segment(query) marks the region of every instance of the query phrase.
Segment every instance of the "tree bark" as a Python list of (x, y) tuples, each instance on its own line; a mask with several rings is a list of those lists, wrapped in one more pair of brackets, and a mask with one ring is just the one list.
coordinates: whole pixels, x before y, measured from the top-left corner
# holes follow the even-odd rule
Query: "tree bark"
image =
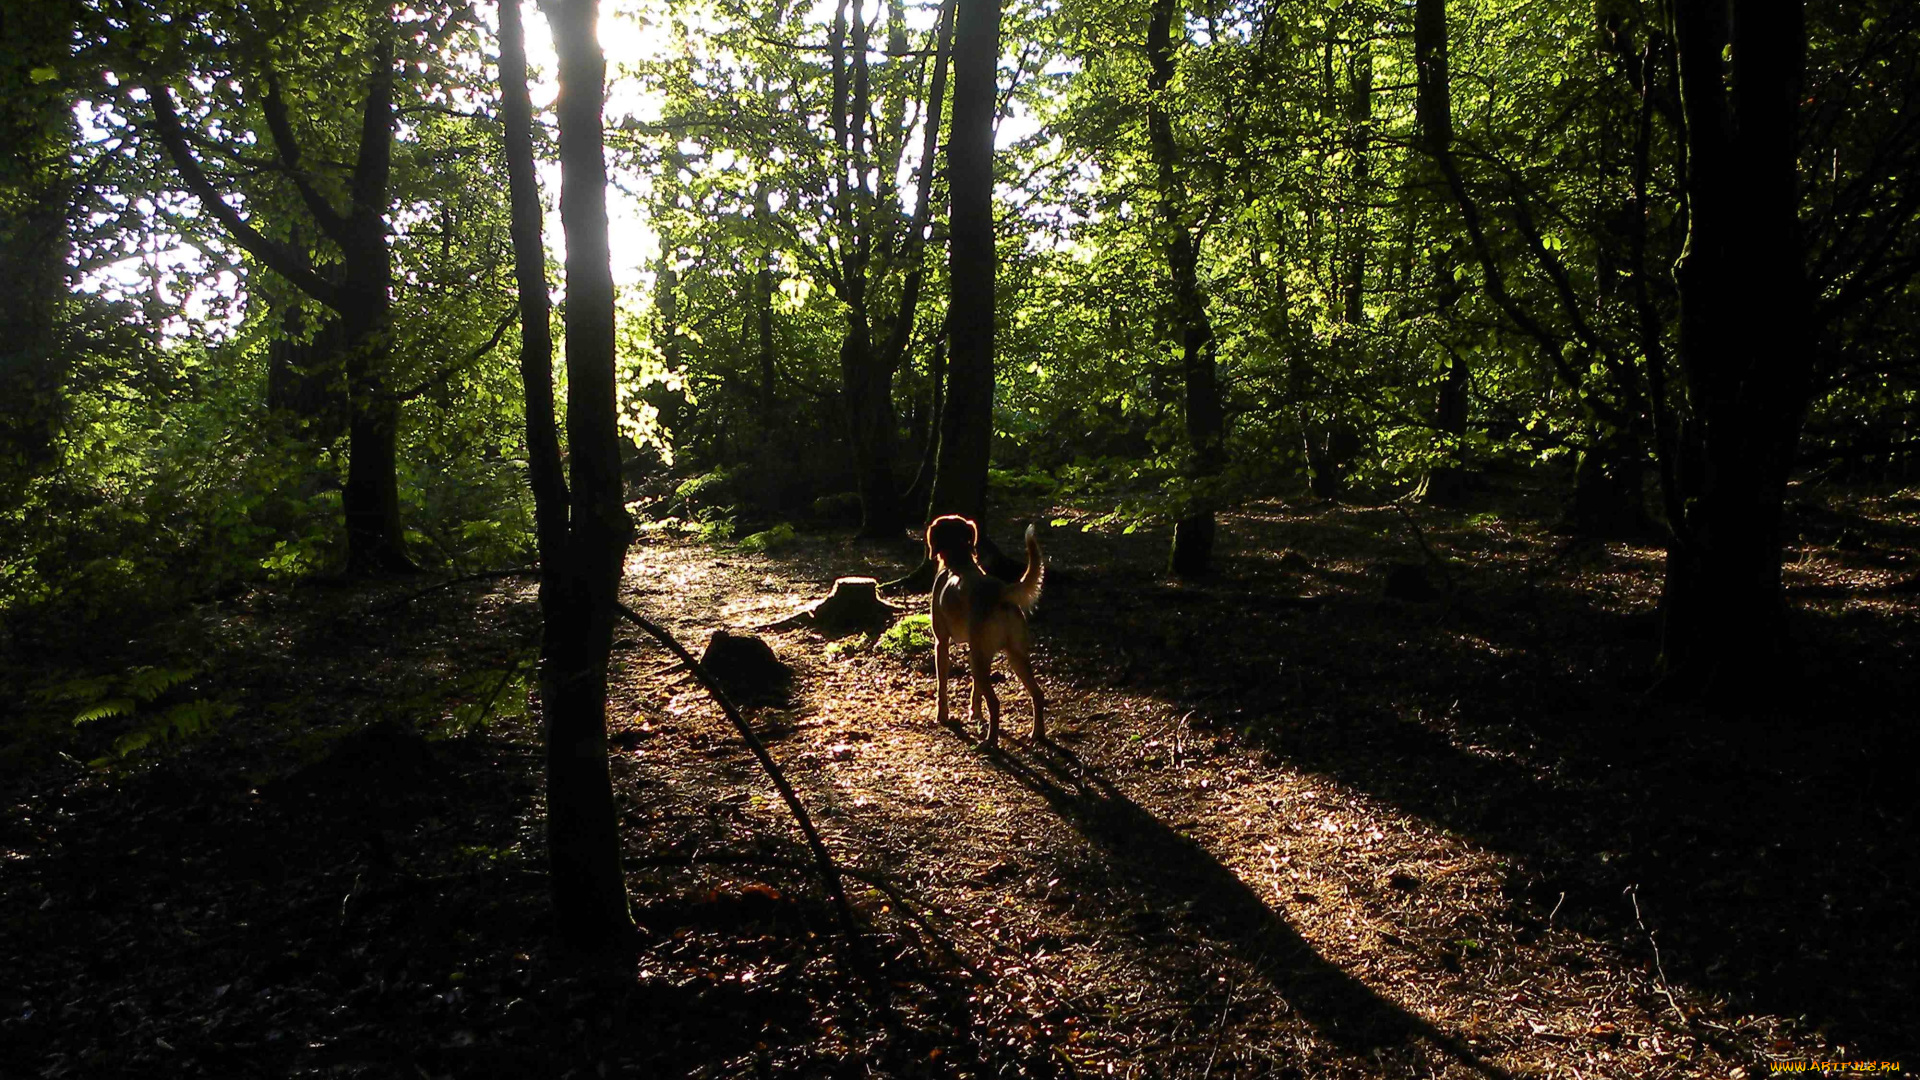
[[(633, 933), (633, 923), (620, 864), (618, 830), (607, 760), (605, 717), (608, 667), (619, 586), (632, 526), (623, 504), (614, 383), (614, 289), (610, 266), (602, 112), (606, 63), (596, 36), (597, 0), (551, 0), (545, 5), (558, 57), (559, 92), (556, 102), (560, 147), (562, 220), (566, 236), (566, 357), (568, 376), (566, 415), (571, 464), (569, 515), (563, 542), (553, 518), (553, 484), (559, 465), (557, 439), (538, 438), (544, 487), (549, 510), (542, 534), (558, 549), (542, 571), (545, 658), (539, 683), (547, 742), (547, 823), (549, 879), (556, 933), (564, 943), (583, 953), (615, 946)], [(528, 415), (529, 428), (552, 418), (535, 403)], [(523, 305), (533, 275), (521, 270)], [(528, 388), (530, 402), (542, 395), (541, 387)]]
[[(1422, 150), (1434, 161), (1450, 152), (1453, 141), (1446, 0), (1417, 0), (1414, 35), (1416, 78), (1416, 117)], [(1425, 480), (1423, 497), (1437, 503), (1456, 503), (1464, 494), (1467, 473), (1461, 462), (1470, 408), (1471, 371), (1464, 355), (1458, 349), (1449, 349), (1449, 363), (1436, 395), (1433, 423), (1449, 455), (1449, 461), (1430, 470)], [(1456, 262), (1451, 252), (1435, 251), (1431, 262), (1437, 305), (1442, 312), (1451, 312), (1462, 292), (1454, 276)], [(1433, 169), (1425, 173), (1433, 180)]]
[(1679, 353), (1687, 406), (1680, 453), (1697, 455), (1698, 466), (1677, 468), (1685, 510), (1668, 551), (1661, 664), (1669, 690), (1706, 695), (1725, 704), (1778, 685), (1786, 664), (1784, 597), (1781, 578), (1782, 503), (1809, 397), (1812, 366), (1811, 302), (1798, 223), (1798, 107), (1806, 50), (1803, 4), (1793, 0), (1672, 0), (1670, 11), (1677, 48), (1684, 124), (1687, 238), (1674, 272), (1680, 298)]
[[(1170, 89), (1177, 65), (1174, 24), (1182, 12), (1174, 0), (1154, 0), (1150, 13), (1147, 38), (1149, 69), (1148, 127), (1150, 145), (1157, 169), (1159, 209), (1158, 224), (1167, 259), (1172, 298), (1169, 327), (1180, 342), (1184, 383), (1184, 419), (1190, 447), (1184, 470), (1196, 488), (1175, 527), (1168, 568), (1185, 577), (1210, 570), (1216, 530), (1215, 512), (1204, 486), (1224, 468), (1224, 412), (1215, 367), (1214, 334), (1198, 279), (1198, 247), (1188, 209), (1178, 144), (1172, 127)], [(1183, 28), (1178, 42), (1186, 41)]]
[(1000, 20), (1000, 0), (958, 0), (953, 45), (953, 110), (948, 153), (950, 197), (950, 278), (948, 371), (931, 505), (932, 516), (957, 512), (978, 521), (984, 515), (993, 423), (996, 255), (993, 210), (993, 149)]
[(548, 613), (547, 568), (560, 566), (568, 534), (568, 494), (555, 419), (551, 309), (543, 234), (544, 210), (540, 199), (533, 142), (533, 114), (528, 91), (524, 25), (520, 0), (500, 0), (500, 48), (501, 108), (511, 207), (510, 225), (520, 317), (521, 339), (519, 355), (527, 430), (529, 481), (535, 504), (536, 545), (542, 572), (542, 611)]
[[(851, 0), (850, 19), (846, 0), (837, 11), (830, 42), (834, 75), (833, 122), (842, 165), (836, 172), (839, 230), (839, 297), (847, 307), (840, 349), (842, 384), (856, 483), (862, 506), (861, 537), (893, 538), (904, 521), (894, 469), (897, 417), (892, 396), (893, 369), (884, 350), (875, 348), (869, 285), (879, 214), (871, 184), (871, 82), (867, 59), (869, 35), (864, 0)], [(858, 178), (850, 183), (845, 177), (848, 169)]]

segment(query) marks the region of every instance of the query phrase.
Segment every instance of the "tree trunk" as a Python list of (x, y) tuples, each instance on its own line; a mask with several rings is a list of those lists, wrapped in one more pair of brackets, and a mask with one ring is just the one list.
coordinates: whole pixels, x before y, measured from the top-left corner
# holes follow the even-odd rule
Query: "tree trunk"
[(1785, 664), (1785, 605), (1781, 579), (1782, 502), (1810, 392), (1812, 359), (1811, 306), (1798, 223), (1797, 158), (1798, 107), (1806, 47), (1803, 5), (1795, 0), (1673, 0), (1671, 11), (1678, 54), (1685, 133), (1687, 237), (1674, 274), (1680, 297), (1679, 349), (1689, 414), (1681, 442), (1699, 456), (1699, 467), (1677, 469), (1687, 509), (1668, 550), (1662, 664), (1668, 688), (1684, 694), (1702, 690), (1724, 704), (1779, 684)]
[(286, 419), (282, 429), (316, 447), (332, 447), (346, 428), (349, 411), (342, 366), (346, 341), (339, 318), (324, 318), (309, 337), (307, 321), (300, 306), (288, 306), (280, 319), (283, 334), (268, 346), (269, 365), (267, 393), (268, 408)]
[[(1422, 148), (1433, 161), (1450, 152), (1452, 140), (1450, 78), (1446, 0), (1417, 0), (1414, 35), (1416, 78), (1416, 116)], [(1449, 365), (1435, 397), (1434, 426), (1451, 460), (1430, 470), (1424, 482), (1423, 498), (1443, 505), (1463, 498), (1467, 473), (1461, 462), (1470, 409), (1471, 372), (1465, 357), (1456, 349), (1449, 349)], [(1431, 262), (1437, 305), (1442, 312), (1451, 312), (1462, 291), (1455, 277), (1456, 260), (1450, 251), (1435, 250)], [(1424, 173), (1429, 180), (1437, 179), (1431, 167)]]
[(953, 45), (953, 111), (948, 154), (950, 197), (950, 282), (948, 371), (931, 505), (933, 516), (954, 512), (978, 520), (984, 515), (993, 423), (996, 259), (993, 207), (993, 149), (1000, 20), (999, 0), (958, 0)]
[[(557, 439), (532, 435), (533, 426), (552, 423), (551, 412), (540, 413), (540, 400), (551, 388), (529, 384), (530, 455), (536, 442), (545, 461), (534, 467), (548, 508), (541, 534), (559, 549), (542, 567), (545, 660), (539, 682), (547, 743), (548, 874), (557, 935), (582, 953), (613, 947), (632, 934), (633, 924), (620, 863), (617, 817), (613, 803), (605, 731), (608, 668), (618, 590), (632, 529), (623, 502), (616, 420), (614, 370), (614, 300), (605, 198), (606, 178), (602, 121), (605, 63), (596, 35), (597, 0), (551, 0), (545, 7), (554, 34), (560, 88), (556, 103), (560, 146), (562, 219), (566, 237), (566, 358), (568, 373), (567, 425), (571, 455), (570, 507), (564, 538), (552, 520), (559, 463)], [(523, 205), (533, 199), (530, 145), (514, 150), (527, 155), (517, 196)], [(545, 289), (526, 264), (517, 262), (524, 306), (529, 288)], [(523, 371), (540, 384), (547, 372), (535, 358), (523, 358)], [(518, 92), (524, 99), (524, 53), (516, 50)], [(524, 224), (516, 214), (516, 243), (538, 216), (526, 212)], [(538, 257), (522, 250), (516, 260)]]
[[(550, 614), (546, 586), (550, 567), (558, 568), (568, 535), (568, 495), (555, 420), (550, 296), (542, 231), (544, 212), (539, 192), (532, 135), (533, 116), (527, 85), (525, 34), (520, 0), (500, 0), (501, 108), (511, 207), (510, 221), (521, 328), (519, 361), (524, 397), (530, 487), (535, 501), (536, 547), (542, 571), (542, 611)], [(549, 651), (543, 639), (542, 657)]]
[(342, 497), (347, 537), (347, 573), (411, 572), (418, 569), (407, 556), (401, 525), (397, 477), (400, 404), (386, 388), (390, 333), (389, 265), (383, 236), (376, 255), (370, 252), (345, 260), (348, 279), (341, 322), (348, 343), (345, 363), (349, 405), (348, 444), (348, 474)]
[(895, 414), (892, 396), (892, 372), (881, 363), (868, 332), (865, 312), (850, 310), (840, 349), (842, 376), (858, 491), (861, 501), (862, 521), (858, 536), (865, 538), (896, 538), (905, 523), (893, 464), (896, 451)]
[(1159, 208), (1158, 224), (1167, 256), (1172, 297), (1170, 325), (1181, 345), (1184, 384), (1184, 409), (1189, 448), (1185, 471), (1195, 489), (1175, 526), (1168, 567), (1173, 573), (1189, 577), (1210, 569), (1216, 529), (1212, 495), (1204, 488), (1224, 467), (1224, 412), (1214, 362), (1214, 335), (1197, 275), (1198, 248), (1188, 210), (1179, 149), (1171, 122), (1170, 88), (1176, 69), (1176, 41), (1172, 28), (1181, 11), (1174, 0), (1154, 0), (1148, 26), (1149, 89), (1148, 110), (1149, 141), (1157, 168)]
[(758, 411), (763, 436), (770, 435), (776, 429), (776, 358), (772, 301), (774, 286), (773, 272), (766, 256), (762, 256), (762, 264), (755, 274), (754, 294), (757, 325), (757, 353), (759, 373), (759, 388)]

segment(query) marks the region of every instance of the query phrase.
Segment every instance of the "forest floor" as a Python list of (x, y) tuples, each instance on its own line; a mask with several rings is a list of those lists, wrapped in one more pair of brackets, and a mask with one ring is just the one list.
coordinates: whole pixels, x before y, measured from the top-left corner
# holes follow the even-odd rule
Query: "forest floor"
[[(1920, 857), (1914, 694), (1920, 675), (1920, 493), (1795, 491), (1788, 577), (1802, 662), (1770, 709), (1729, 718), (1647, 701), (1660, 556), (1652, 542), (1580, 541), (1552, 533), (1547, 497), (1512, 494), (1467, 510), (1266, 502), (1223, 517), (1217, 576), (1182, 584), (1163, 575), (1165, 532), (1080, 529), (1080, 511), (1036, 505), (1049, 576), (1033, 625), (1053, 740), (1029, 740), (1027, 696), (1008, 678), (1000, 748), (935, 723), (931, 660), (797, 631), (765, 635), (796, 674), (789, 699), (746, 709), (842, 864), (877, 976), (860, 975), (781, 801), (713, 704), (659, 648), (622, 631), (610, 717), (613, 771), (640, 947), (600, 967), (560, 961), (547, 947), (539, 726), (521, 701), (539, 619), (527, 581), (259, 589), (141, 628), (62, 672), (39, 664), (19, 699), (71, 706), (81, 671), (135, 664), (187, 673), (134, 711), (53, 739), (19, 729), (0, 788), (0, 1076), (496, 1076), (1759, 1077), (1796, 1062), (1893, 1062), (1920, 1072)], [(805, 534), (767, 555), (646, 537), (630, 555), (627, 602), (697, 647), (712, 629), (761, 627), (819, 597), (837, 575), (905, 572), (916, 549)], [(170, 701), (218, 705), (207, 731), (104, 768), (84, 761)], [(1385, 599), (1386, 568), (1428, 563), (1432, 600)]]

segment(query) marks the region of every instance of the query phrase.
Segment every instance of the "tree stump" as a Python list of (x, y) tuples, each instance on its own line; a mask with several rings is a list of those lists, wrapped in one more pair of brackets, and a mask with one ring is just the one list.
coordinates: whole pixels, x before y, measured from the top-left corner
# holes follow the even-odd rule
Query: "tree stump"
[(842, 577), (835, 581), (829, 596), (802, 610), (765, 628), (771, 630), (802, 628), (814, 629), (830, 637), (861, 631), (877, 634), (885, 629), (900, 612), (878, 596), (878, 581), (871, 577)]

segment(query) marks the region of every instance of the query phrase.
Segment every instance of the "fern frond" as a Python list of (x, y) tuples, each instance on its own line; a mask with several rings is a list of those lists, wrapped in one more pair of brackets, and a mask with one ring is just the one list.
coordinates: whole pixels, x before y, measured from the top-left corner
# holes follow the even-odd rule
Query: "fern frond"
[(110, 717), (133, 714), (136, 703), (130, 698), (115, 698), (98, 702), (75, 716), (71, 722), (75, 726)]

